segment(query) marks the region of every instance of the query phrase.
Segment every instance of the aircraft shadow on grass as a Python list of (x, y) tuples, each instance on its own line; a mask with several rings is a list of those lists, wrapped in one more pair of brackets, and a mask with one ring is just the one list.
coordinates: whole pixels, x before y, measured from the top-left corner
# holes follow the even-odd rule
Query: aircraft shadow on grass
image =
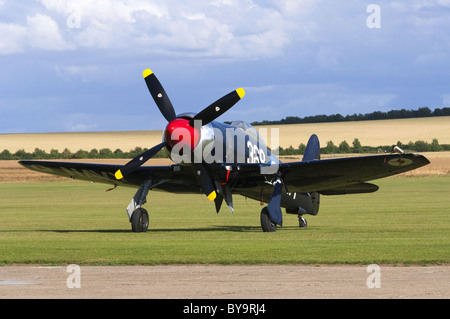
[[(216, 225), (218, 226), (213, 226), (201, 228), (165, 228), (153, 229), (147, 233), (149, 234), (159, 232), (215, 232), (219, 231), (230, 232), (260, 232), (260, 227), (256, 226), (244, 226)], [(91, 229), (87, 230), (65, 229), (49, 229), (47, 230), (37, 230), (40, 232), (70, 233), (129, 233), (129, 229)], [(288, 230), (292, 230), (299, 228), (296, 226), (285, 226), (281, 229)], [(317, 226), (310, 228), (317, 228)], [(28, 233), (31, 230), (27, 230)]]

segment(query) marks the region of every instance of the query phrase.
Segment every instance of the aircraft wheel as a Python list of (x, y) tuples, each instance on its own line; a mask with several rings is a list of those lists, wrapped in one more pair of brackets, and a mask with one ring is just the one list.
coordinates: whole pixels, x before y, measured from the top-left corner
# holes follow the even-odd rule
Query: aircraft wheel
[(301, 228), (305, 228), (307, 227), (307, 223), (306, 219), (304, 219), (302, 215), (300, 215), (298, 216), (299, 222), (299, 227)]
[(269, 213), (267, 207), (264, 207), (261, 212), (261, 216), (260, 221), (261, 221), (261, 225), (263, 232), (275, 232), (277, 227), (276, 224), (271, 221), (269, 217)]
[(143, 208), (137, 208), (133, 213), (131, 218), (132, 230), (134, 232), (146, 232), (148, 228), (149, 222), (149, 218), (147, 210)]

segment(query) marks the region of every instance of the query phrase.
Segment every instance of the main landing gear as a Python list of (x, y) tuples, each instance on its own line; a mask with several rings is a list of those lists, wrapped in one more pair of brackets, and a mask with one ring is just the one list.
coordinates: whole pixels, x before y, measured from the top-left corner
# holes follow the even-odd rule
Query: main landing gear
[(149, 216), (147, 210), (143, 208), (137, 208), (132, 214), (130, 222), (131, 222), (133, 232), (146, 232), (148, 228), (149, 224)]
[[(128, 214), (131, 227), (133, 232), (145, 232), (148, 230), (149, 222), (149, 216), (147, 210), (142, 207), (146, 202), (146, 198), (150, 189), (155, 186), (165, 181), (162, 181), (154, 185), (151, 184), (151, 180), (148, 180), (141, 185), (126, 209)], [(268, 209), (267, 207), (264, 207), (261, 212), (260, 220), (262, 229), (265, 232), (275, 232), (277, 228), (277, 224), (271, 221)], [(287, 213), (294, 214), (298, 214), (299, 226), (301, 228), (307, 227), (307, 221), (303, 218), (302, 209), (297, 210), (286, 210)]]
[(264, 207), (261, 212), (261, 218), (260, 216), (261, 225), (263, 232), (275, 232), (277, 227), (277, 225), (270, 220), (268, 209), (267, 207)]
[(144, 184), (141, 185), (126, 209), (128, 214), (130, 223), (131, 223), (131, 227), (133, 232), (146, 232), (148, 228), (149, 224), (149, 216), (147, 210), (141, 207), (142, 205), (146, 203), (146, 198), (149, 191), (151, 187), (151, 180), (147, 180)]
[[(261, 216), (260, 219), (261, 225), (263, 232), (275, 232), (277, 228), (277, 224), (271, 221), (267, 207), (264, 207), (261, 212)], [(306, 228), (307, 226), (307, 220), (302, 216), (304, 215), (299, 213), (298, 215), (299, 225), (300, 228)], [(288, 212), (291, 213), (293, 212)]]

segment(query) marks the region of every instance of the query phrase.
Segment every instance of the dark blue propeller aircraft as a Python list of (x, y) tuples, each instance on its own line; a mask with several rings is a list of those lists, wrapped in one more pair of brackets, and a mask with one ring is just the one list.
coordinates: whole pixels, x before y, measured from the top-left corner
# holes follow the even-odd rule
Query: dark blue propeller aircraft
[[(139, 187), (137, 192), (126, 209), (133, 232), (144, 232), (148, 230), (149, 219), (147, 210), (143, 208), (149, 190), (160, 190), (176, 193), (197, 193), (201, 190), (213, 202), (218, 213), (224, 200), (230, 211), (234, 212), (232, 194), (237, 194), (269, 204), (262, 209), (260, 218), (262, 230), (266, 232), (276, 231), (277, 225), (282, 226), (282, 207), (286, 209), (286, 213), (299, 215), (299, 227), (307, 227), (303, 214), (317, 215), (320, 202), (320, 195), (337, 195), (376, 192), (379, 186), (366, 182), (405, 172), (429, 164), (428, 160), (422, 155), (401, 152), (381, 155), (320, 160), (319, 139), (313, 134), (308, 141), (302, 161), (283, 163), (270, 151), (256, 129), (246, 122), (239, 121), (227, 124), (214, 121), (240, 100), (245, 94), (244, 89), (238, 89), (226, 95), (196, 114), (186, 113), (177, 115), (164, 89), (152, 71), (148, 69), (143, 72), (146, 84), (159, 109), (168, 122), (163, 133), (162, 143), (152, 147), (123, 166), (119, 165), (41, 161), (18, 161), (23, 166), (36, 171), (82, 180), (122, 186)], [(168, 166), (141, 166), (162, 149), (165, 149), (175, 164)]]

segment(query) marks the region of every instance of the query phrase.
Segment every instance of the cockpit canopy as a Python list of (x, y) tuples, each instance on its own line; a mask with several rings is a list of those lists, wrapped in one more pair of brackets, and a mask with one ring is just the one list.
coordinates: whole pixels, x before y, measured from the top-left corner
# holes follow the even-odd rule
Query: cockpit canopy
[(258, 141), (261, 147), (263, 143), (265, 146), (265, 141), (261, 136), (257, 130), (249, 123), (244, 121), (233, 121), (230, 125), (241, 129), (247, 134), (251, 136), (256, 140)]

